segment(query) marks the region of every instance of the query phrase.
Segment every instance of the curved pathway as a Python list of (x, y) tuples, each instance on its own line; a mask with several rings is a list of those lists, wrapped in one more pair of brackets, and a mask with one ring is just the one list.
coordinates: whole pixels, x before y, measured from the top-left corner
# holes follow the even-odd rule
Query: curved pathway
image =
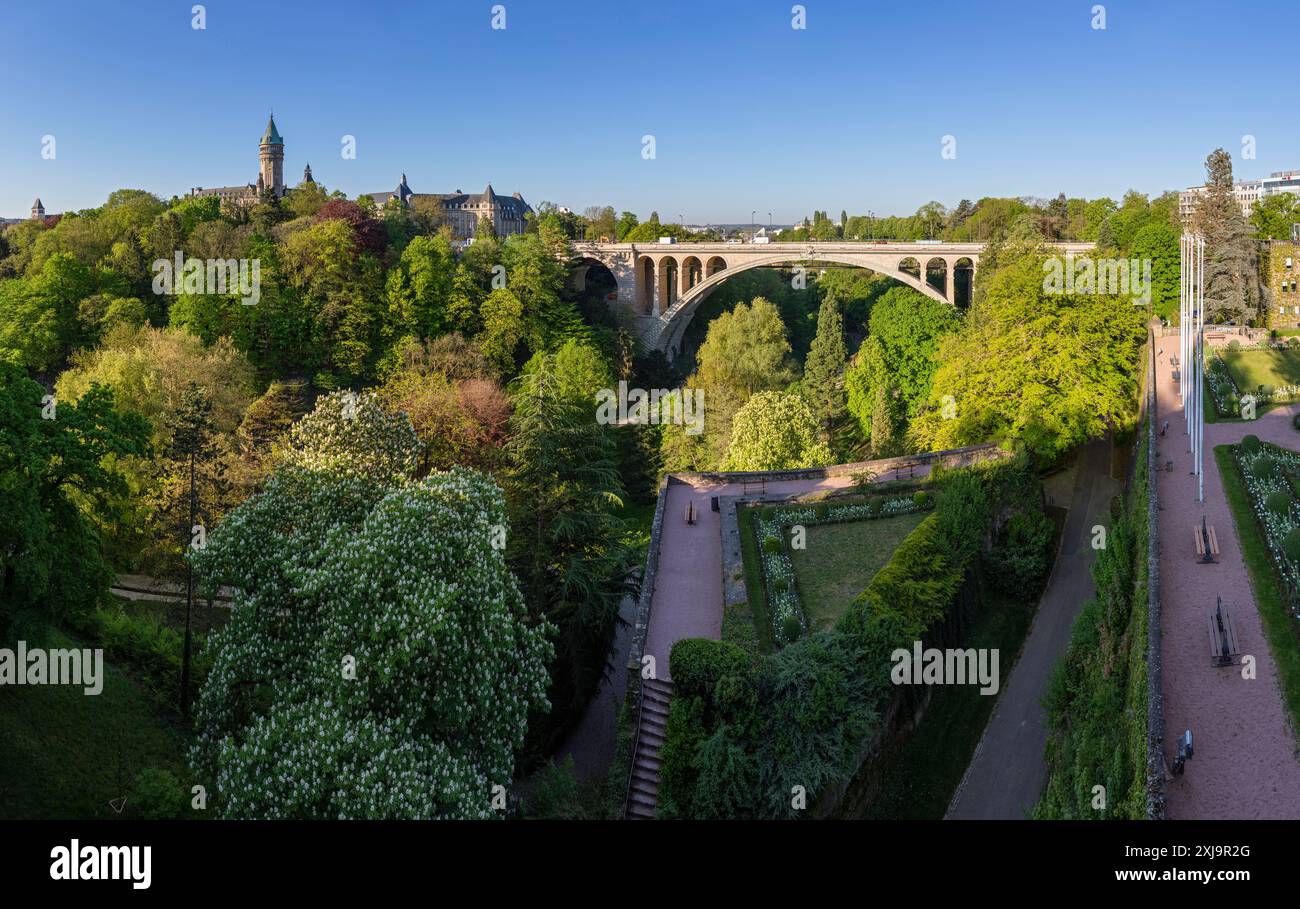
[[(1192, 730), (1195, 749), (1182, 777), (1167, 780), (1167, 808), (1170, 819), (1300, 818), (1300, 763), (1269, 646), (1265, 638), (1214, 454), (1215, 446), (1236, 442), (1249, 433), (1287, 448), (1300, 450), (1300, 435), (1292, 427), (1293, 406), (1279, 407), (1250, 422), (1205, 424), (1204, 504), (1199, 503), (1177, 384), (1173, 380), (1168, 356), (1179, 347), (1175, 336), (1158, 339), (1157, 393), (1159, 421), (1170, 421), (1167, 436), (1157, 441), (1158, 466), (1173, 461), (1173, 470), (1158, 472), (1163, 674), (1166, 757), (1185, 728)], [(1243, 680), (1239, 667), (1213, 668), (1210, 662), (1206, 616), (1219, 594), (1231, 609), (1242, 653), (1256, 656), (1257, 679)], [(1204, 515), (1215, 528), (1221, 551), (1217, 564), (1197, 564), (1192, 531)]]
[(1024, 819), (1040, 798), (1047, 775), (1044, 753), (1047, 739), (1046, 715), (1039, 701), (1055, 666), (1067, 648), (1074, 619), (1095, 588), (1090, 571), (1096, 554), (1091, 545), (1091, 527), (1106, 523), (1110, 499), (1121, 487), (1110, 478), (1110, 442), (1099, 440), (1080, 449), (1059, 552), (1020, 655), (1011, 672), (945, 818), (952, 819)]

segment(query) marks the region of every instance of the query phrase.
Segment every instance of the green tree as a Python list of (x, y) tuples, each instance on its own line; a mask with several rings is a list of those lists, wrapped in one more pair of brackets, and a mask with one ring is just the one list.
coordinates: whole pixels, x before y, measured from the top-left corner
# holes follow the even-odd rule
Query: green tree
[(1215, 321), (1235, 320), (1242, 324), (1258, 316), (1261, 298), (1258, 274), (1257, 247), (1233, 193), (1233, 177), (1231, 157), (1222, 149), (1217, 149), (1206, 158), (1206, 192), (1199, 198), (1192, 219), (1193, 229), (1205, 236), (1204, 294), (1208, 317)]
[(8, 637), (17, 629), (30, 629), (84, 610), (105, 594), (113, 576), (95, 528), (119, 519), (116, 505), (126, 488), (124, 478), (114, 465), (121, 459), (144, 454), (148, 444), (148, 426), (140, 416), (116, 411), (111, 390), (97, 385), (75, 402), (58, 402), (17, 367), (0, 362), (0, 507), (6, 517), (0, 523), (0, 637)]
[(843, 375), (847, 358), (843, 334), (843, 322), (837, 301), (829, 294), (823, 298), (818, 314), (817, 333), (812, 343), (805, 365), (801, 388), (821, 426), (825, 436), (829, 438), (831, 426), (843, 416), (846, 404)]
[(1262, 239), (1290, 240), (1293, 225), (1300, 222), (1300, 196), (1290, 193), (1280, 193), (1262, 198), (1254, 205), (1250, 218), (1250, 223), (1254, 228), (1256, 237)]
[(757, 392), (737, 412), (732, 424), (732, 434), (723, 469), (731, 471), (765, 471), (823, 466), (832, 462), (832, 455), (826, 444), (820, 440), (817, 419), (805, 400), (798, 395), (781, 392)]
[(1044, 288), (1045, 255), (1033, 246), (1004, 250), (1001, 267), (985, 276), (986, 292), (975, 304), (959, 332), (949, 335), (942, 345), (927, 407), (911, 425), (918, 442), (939, 449), (997, 440), (1022, 443), (1033, 453), (1050, 459), (1112, 428), (1128, 425), (1135, 416), (1137, 357), (1144, 333), (1145, 313), (1123, 297), (1048, 293)]
[[(603, 672), (630, 556), (622, 542), (624, 527), (618, 515), (625, 495), (618, 469), (617, 450), (612, 428), (596, 422), (594, 390), (586, 386), (596, 380), (596, 353), (572, 340), (555, 354), (537, 354), (530, 362), (515, 386), (505, 476), (512, 528), (508, 552), (530, 610), (560, 629), (550, 698), (556, 712), (555, 726), (537, 730), (534, 741), (545, 750), (588, 700)], [(588, 378), (577, 380), (564, 372), (574, 368)]]
[[(503, 494), (489, 478), (463, 468), (412, 481), (414, 433), (408, 422), (388, 417), (370, 397), (328, 396), (307, 430), (296, 432), (296, 457), (277, 468), (266, 487), (222, 522), (193, 561), (205, 585), (231, 584), (239, 600), (228, 625), (208, 642), (214, 664), (198, 701), (192, 765), (212, 791), (218, 813), (230, 818), (491, 818), (490, 781), (512, 779), (515, 752), (522, 744), (529, 716), (546, 710), (547, 626), (528, 620), (520, 592), (496, 542), (507, 526)], [(352, 469), (358, 453), (370, 455), (363, 470)]]

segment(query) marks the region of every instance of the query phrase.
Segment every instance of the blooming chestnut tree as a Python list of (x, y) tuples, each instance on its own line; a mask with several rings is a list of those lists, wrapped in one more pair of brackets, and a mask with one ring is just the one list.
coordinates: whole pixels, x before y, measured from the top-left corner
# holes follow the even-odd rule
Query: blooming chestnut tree
[[(331, 394), (304, 423), (264, 490), (233, 511), (192, 559), (205, 584), (230, 584), (237, 592), (231, 621), (208, 645), (214, 662), (198, 703), (192, 764), (212, 784), (221, 814), (236, 818), (492, 818), (494, 786), (508, 787), (530, 710), (547, 710), (548, 625), (529, 623), (521, 593), (498, 545), (506, 519), (503, 493), (489, 477), (461, 467), (414, 481), (410, 422), (378, 414), (377, 400), (363, 399), (345, 412)], [(336, 445), (358, 456), (344, 458), (331, 449)]]
[(818, 438), (819, 426), (815, 416), (804, 398), (797, 394), (773, 391), (755, 393), (737, 412), (733, 419), (731, 439), (723, 465), (723, 471), (764, 471), (816, 467), (831, 464), (832, 455), (827, 445)]

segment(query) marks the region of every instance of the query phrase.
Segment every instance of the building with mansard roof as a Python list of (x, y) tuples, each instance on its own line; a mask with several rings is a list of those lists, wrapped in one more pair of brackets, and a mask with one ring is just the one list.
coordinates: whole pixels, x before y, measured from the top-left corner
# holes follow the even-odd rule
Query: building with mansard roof
[(457, 239), (466, 239), (475, 237), (480, 219), (487, 218), (492, 224), (497, 236), (507, 236), (524, 232), (526, 222), (526, 215), (533, 210), (517, 191), (508, 197), (497, 195), (490, 184), (482, 193), (465, 193), (460, 190), (450, 193), (414, 193), (408, 185), (406, 175), (402, 174), (398, 186), (393, 190), (368, 194), (378, 206), (397, 204), (404, 207), (413, 205), (422, 200), (432, 200), (440, 206)]

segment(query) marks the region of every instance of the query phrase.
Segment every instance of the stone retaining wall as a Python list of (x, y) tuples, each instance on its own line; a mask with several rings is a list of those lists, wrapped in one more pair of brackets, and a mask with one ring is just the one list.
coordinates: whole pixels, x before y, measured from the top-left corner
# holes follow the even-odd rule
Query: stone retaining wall
[(1148, 544), (1147, 551), (1148, 573), (1148, 637), (1147, 660), (1148, 682), (1148, 720), (1146, 768), (1147, 778), (1147, 819), (1165, 819), (1165, 809), (1163, 744), (1164, 728), (1161, 649), (1160, 567), (1159, 560), (1156, 425), (1158, 421), (1156, 366), (1157, 347), (1152, 336), (1147, 344), (1147, 387), (1143, 402), (1147, 436), (1147, 455), (1145, 467), (1148, 475)]

